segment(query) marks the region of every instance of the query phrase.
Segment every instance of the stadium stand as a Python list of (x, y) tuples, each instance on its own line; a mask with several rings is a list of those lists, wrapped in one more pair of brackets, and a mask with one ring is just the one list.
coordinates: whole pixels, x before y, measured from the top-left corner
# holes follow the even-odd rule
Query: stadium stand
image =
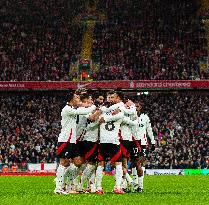
[(205, 33), (197, 15), (196, 16), (199, 6), (196, 1), (158, 1), (160, 0), (148, 1), (144, 0), (138, 1), (130, 1), (101, 1), (99, 9), (107, 11), (108, 20), (104, 23), (97, 23), (95, 30), (93, 53), (93, 57), (101, 62), (101, 70), (103, 71), (94, 77), (99, 80), (130, 79), (156, 79), (160, 80), (167, 79), (203, 79), (208, 77), (206, 72), (200, 70), (199, 62), (205, 57), (207, 57), (207, 42), (204, 37)]
[[(100, 68), (97, 72), (93, 72), (91, 78), (95, 80), (136, 79), (204, 79), (208, 79), (208, 72), (200, 68), (200, 63), (208, 56), (207, 51), (207, 43), (205, 37), (205, 32), (198, 15), (199, 5), (195, 0), (191, 1), (183, 0), (154, 0), (150, 1), (142, 0), (138, 1), (120, 0), (111, 1), (102, 0), (97, 3), (97, 11), (106, 16), (105, 21), (98, 20), (93, 28), (95, 33), (89, 32), (94, 41), (88, 46), (92, 46), (92, 59), (100, 64)], [(73, 68), (72, 63), (76, 62), (81, 54), (82, 46), (82, 39), (85, 32), (85, 26), (83, 22), (77, 20), (89, 15), (84, 12), (87, 7), (86, 1), (80, 0), (74, 0), (70, 1), (64, 0), (58, 1), (46, 0), (30, 1), (18, 1), (17, 5), (10, 0), (2, 0), (0, 4), (0, 81), (66, 81), (73, 80), (78, 75), (72, 72)]]
[(70, 63), (80, 54), (82, 34), (83, 31), (80, 25), (72, 23), (74, 21), (74, 17), (80, 12), (84, 6), (84, 1), (78, 0), (69, 1), (63, 0), (57, 2), (52, 0), (46, 1), (42, 0), (34, 1), (19, 1), (16, 5), (10, 0), (0, 2), (0, 21), (1, 28), (0, 35), (0, 81), (32, 81), (30, 80), (40, 81), (55, 80), (53, 81), (64, 80), (71, 80), (73, 76), (69, 76)]
[[(183, 91), (177, 92), (154, 92), (149, 95), (139, 97), (145, 104), (144, 110), (149, 114), (152, 124), (155, 137), (157, 141), (157, 146), (155, 152), (150, 152), (148, 158), (147, 168), (209, 168), (209, 123), (208, 114), (209, 110), (208, 103), (208, 94), (206, 91), (190, 93)], [(60, 131), (60, 113), (61, 109), (64, 105), (66, 92), (41, 92), (37, 92), (18, 93), (12, 92), (2, 92), (0, 99), (1, 103), (0, 108), (0, 171), (3, 165), (10, 167), (18, 164), (19, 169), (26, 169), (28, 163), (51, 163), (56, 161), (55, 152), (57, 145), (57, 137)]]

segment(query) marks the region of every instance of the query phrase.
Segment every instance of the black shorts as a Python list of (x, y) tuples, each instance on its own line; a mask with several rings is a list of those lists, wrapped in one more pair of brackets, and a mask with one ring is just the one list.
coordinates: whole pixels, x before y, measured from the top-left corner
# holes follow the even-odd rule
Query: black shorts
[(134, 140), (132, 143), (132, 147), (130, 155), (131, 158), (134, 159), (142, 157), (146, 157), (147, 155), (147, 150), (145, 145), (141, 145), (141, 141), (139, 140)]
[(118, 162), (122, 162), (122, 155), (121, 151), (120, 146), (115, 144), (109, 143), (101, 143), (103, 144), (99, 144), (98, 155), (98, 160), (101, 161), (105, 161)]
[(132, 151), (132, 141), (125, 140), (121, 140), (120, 143), (121, 150), (122, 154), (122, 157), (127, 158), (129, 158)]
[(95, 162), (97, 161), (98, 151), (98, 144), (96, 142), (86, 141), (80, 141), (79, 144), (79, 149), (81, 153), (81, 156), (85, 158), (84, 159), (90, 162)]
[(71, 143), (67, 142), (58, 142), (58, 147), (56, 152), (56, 156), (60, 158), (63, 158), (72, 159), (76, 157), (81, 156), (81, 155), (79, 151), (78, 145), (76, 144)]

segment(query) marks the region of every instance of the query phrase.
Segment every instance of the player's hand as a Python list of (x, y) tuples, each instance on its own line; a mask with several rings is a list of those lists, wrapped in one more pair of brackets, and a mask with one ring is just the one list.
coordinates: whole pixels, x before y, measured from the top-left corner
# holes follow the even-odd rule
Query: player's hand
[(115, 115), (119, 113), (120, 111), (121, 110), (117, 109), (113, 111), (112, 114), (113, 115)]
[(133, 105), (135, 104), (130, 100), (128, 100), (125, 105), (128, 107), (132, 106)]
[(100, 124), (105, 123), (104, 117), (101, 117), (99, 120), (99, 122)]

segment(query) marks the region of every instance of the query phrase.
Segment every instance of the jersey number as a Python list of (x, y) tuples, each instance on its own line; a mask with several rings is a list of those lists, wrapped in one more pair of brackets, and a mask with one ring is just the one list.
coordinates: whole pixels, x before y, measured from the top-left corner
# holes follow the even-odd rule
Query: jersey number
[(115, 130), (114, 129), (115, 127), (114, 122), (107, 122), (105, 126), (105, 129), (109, 131)]

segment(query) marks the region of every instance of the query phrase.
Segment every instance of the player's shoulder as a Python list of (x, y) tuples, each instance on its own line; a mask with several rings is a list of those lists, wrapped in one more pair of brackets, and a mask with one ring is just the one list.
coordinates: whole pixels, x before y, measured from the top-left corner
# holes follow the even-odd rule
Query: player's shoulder
[(140, 117), (145, 119), (149, 119), (149, 117), (147, 113), (142, 113), (141, 112)]
[(66, 104), (62, 109), (61, 113), (63, 113), (63, 114), (69, 109), (69, 105)]

